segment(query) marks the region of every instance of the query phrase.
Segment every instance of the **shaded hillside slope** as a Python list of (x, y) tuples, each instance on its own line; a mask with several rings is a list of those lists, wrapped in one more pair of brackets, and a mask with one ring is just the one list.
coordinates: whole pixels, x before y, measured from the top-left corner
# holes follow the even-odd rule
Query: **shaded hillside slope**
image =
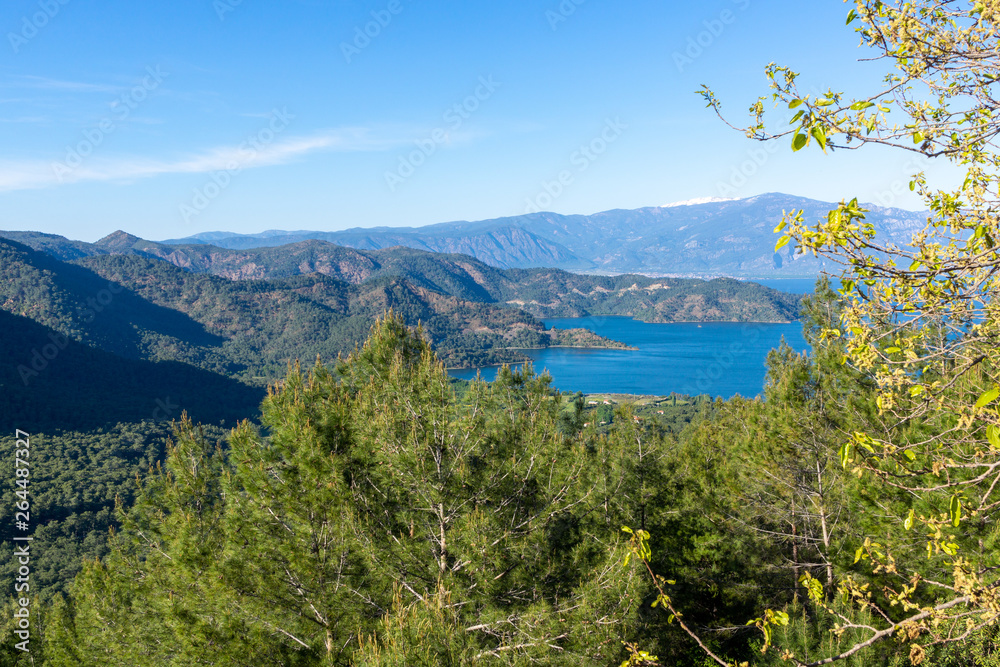
[(177, 420), (185, 410), (195, 421), (233, 425), (239, 420), (255, 417), (264, 394), (262, 390), (196, 367), (175, 361), (153, 362), (125, 358), (84, 345), (30, 319), (0, 310), (0, 430), (9, 431), (18, 428), (29, 432), (94, 429), (128, 421), (156, 420)]

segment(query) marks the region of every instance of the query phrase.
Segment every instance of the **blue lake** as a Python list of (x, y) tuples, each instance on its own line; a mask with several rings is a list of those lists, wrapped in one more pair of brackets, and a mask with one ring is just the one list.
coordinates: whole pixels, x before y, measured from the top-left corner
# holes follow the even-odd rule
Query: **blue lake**
[[(684, 323), (654, 324), (637, 321), (627, 317), (587, 317), (543, 320), (548, 328), (586, 328), (598, 334), (640, 348), (635, 350), (556, 348), (526, 351), (538, 373), (546, 369), (553, 378), (553, 385), (564, 392), (664, 395), (674, 392), (691, 395), (707, 394), (727, 398), (737, 395), (752, 397), (762, 393), (765, 377), (765, 359), (768, 351), (778, 346), (782, 338), (800, 353), (808, 349), (799, 322), (784, 324), (747, 323)], [(476, 378), (477, 369), (449, 371), (454, 378), (471, 379)], [(492, 367), (480, 369), (485, 380), (492, 381), (498, 369)]]
[[(795, 294), (812, 294), (814, 290), (817, 278), (774, 278), (770, 279), (749, 279), (748, 282), (752, 282), (766, 286), (777, 290)], [(835, 290), (840, 288), (840, 282), (838, 278), (831, 278), (831, 285)]]

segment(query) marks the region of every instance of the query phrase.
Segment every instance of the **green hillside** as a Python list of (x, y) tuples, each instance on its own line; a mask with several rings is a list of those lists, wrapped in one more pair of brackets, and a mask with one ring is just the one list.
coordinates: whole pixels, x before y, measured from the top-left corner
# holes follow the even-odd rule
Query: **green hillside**
[(114, 283), (83, 267), (61, 261), (17, 243), (0, 239), (0, 308), (7, 312), (27, 317), (85, 344), (126, 358), (188, 361), (219, 372), (232, 372), (218, 351), (224, 339), (206, 331), (204, 326), (178, 311), (153, 304), (121, 284)]
[(265, 392), (224, 376), (177, 361), (154, 362), (124, 358), (80, 343), (51, 328), (45, 327), (27, 318), (0, 311), (0, 432), (18, 428), (31, 431), (88, 430), (128, 421), (179, 419), (184, 410), (194, 419), (206, 423), (234, 423), (255, 414)]
[[(235, 280), (279, 279), (318, 273), (359, 286), (376, 277), (401, 277), (415, 287), (473, 302), (501, 304), (516, 307), (538, 317), (567, 317), (593, 315), (622, 315), (652, 322), (696, 321), (750, 321), (785, 322), (798, 318), (798, 298), (753, 283), (723, 279), (709, 281), (674, 278), (654, 278), (638, 275), (600, 276), (582, 275), (552, 268), (498, 269), (468, 255), (435, 253), (399, 246), (375, 250), (356, 250), (317, 240), (307, 240), (281, 246), (246, 249), (229, 249), (197, 244), (169, 245), (146, 241), (119, 231), (92, 245), (91, 258), (82, 260), (85, 265), (111, 253), (161, 259), (193, 273), (205, 273)], [(49, 236), (21, 234), (25, 243), (54, 254), (76, 253), (79, 242), (68, 241), (58, 247)]]

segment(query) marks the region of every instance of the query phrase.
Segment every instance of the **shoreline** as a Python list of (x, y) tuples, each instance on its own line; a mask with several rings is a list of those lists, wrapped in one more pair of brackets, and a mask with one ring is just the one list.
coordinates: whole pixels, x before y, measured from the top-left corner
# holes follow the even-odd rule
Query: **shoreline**
[(641, 348), (630, 346), (619, 347), (576, 345), (549, 345), (551, 346), (537, 347), (515, 347), (499, 348), (497, 349), (518, 350), (540, 350), (558, 348), (585, 349), (607, 349), (616, 350), (637, 351)]
[[(573, 317), (535, 317), (540, 320), (557, 320), (574, 319), (597, 318), (625, 318), (640, 322), (652, 324), (715, 324), (719, 323), (732, 324), (789, 324), (802, 321), (801, 319), (785, 320), (778, 321), (772, 320), (686, 320), (654, 321), (642, 320), (630, 315), (613, 315), (594, 314), (590, 315)], [(551, 328), (545, 331), (551, 331)]]
[[(576, 346), (555, 345), (544, 347), (512, 348), (497, 348), (500, 349), (521, 351), (524, 350), (543, 350), (557, 348), (586, 349), (599, 350), (639, 351), (640, 348), (634, 347), (618, 348), (586, 346)], [(486, 364), (464, 367), (446, 367), (445, 371), (458, 371), (491, 368), (499, 368), (505, 365), (517, 365), (535, 361), (530, 358), (518, 361), (511, 361), (493, 364)]]

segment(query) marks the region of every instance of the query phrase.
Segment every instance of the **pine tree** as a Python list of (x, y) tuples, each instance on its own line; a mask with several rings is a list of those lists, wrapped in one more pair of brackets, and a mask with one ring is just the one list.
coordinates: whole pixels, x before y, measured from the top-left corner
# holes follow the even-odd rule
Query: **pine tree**
[(495, 383), (473, 382), (462, 401), (456, 399), (446, 372), (421, 335), (390, 314), (376, 324), (365, 346), (330, 369), (319, 363), (308, 373), (295, 366), (264, 400), (261, 429), (245, 422), (231, 433), (228, 450), (210, 448), (191, 422), (182, 423), (165, 465), (147, 478), (134, 508), (126, 509), (109, 558), (88, 564), (73, 585), (71, 609), (61, 609), (52, 641), (64, 661), (75, 655), (81, 665), (181, 665), (514, 664), (538, 659), (551, 664), (605, 664), (618, 658), (640, 592), (641, 578), (622, 566), (624, 544), (599, 492), (609, 459), (581, 439), (559, 432), (560, 397), (549, 388), (549, 377), (503, 368)]

